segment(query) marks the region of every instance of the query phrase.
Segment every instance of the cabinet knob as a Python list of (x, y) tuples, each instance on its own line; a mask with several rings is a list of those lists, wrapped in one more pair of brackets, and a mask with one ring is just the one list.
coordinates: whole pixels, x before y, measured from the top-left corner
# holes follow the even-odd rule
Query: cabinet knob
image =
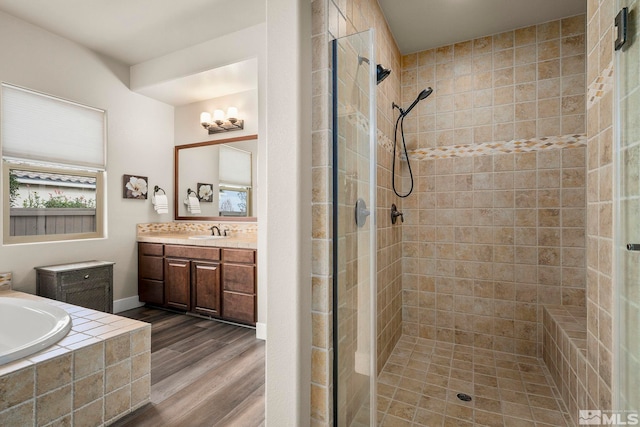
[(87, 278), (88, 280), (90, 276), (91, 275), (88, 274), (84, 275), (84, 277), (85, 281)]

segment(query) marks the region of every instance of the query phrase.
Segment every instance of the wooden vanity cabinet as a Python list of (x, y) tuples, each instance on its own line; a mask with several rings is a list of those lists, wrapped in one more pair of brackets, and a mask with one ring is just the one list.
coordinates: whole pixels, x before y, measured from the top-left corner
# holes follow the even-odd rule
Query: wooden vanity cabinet
[(140, 301), (148, 302), (149, 304), (164, 305), (164, 245), (157, 243), (146, 243), (140, 242), (138, 245), (138, 292)]
[(222, 284), (223, 292), (222, 296), (223, 318), (249, 324), (255, 325), (256, 321), (256, 275), (255, 254), (255, 250), (237, 249), (223, 249), (222, 252), (223, 269), (222, 274)]
[(140, 242), (138, 246), (139, 297), (141, 301), (160, 306), (191, 312), (255, 326), (256, 321), (256, 251), (249, 249), (234, 249)]

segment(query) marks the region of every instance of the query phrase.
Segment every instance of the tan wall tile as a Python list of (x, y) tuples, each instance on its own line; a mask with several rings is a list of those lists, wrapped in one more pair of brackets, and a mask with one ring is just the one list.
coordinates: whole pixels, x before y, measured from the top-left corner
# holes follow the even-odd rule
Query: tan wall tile
[[(0, 377), (0, 390), (3, 390), (0, 394), (0, 412), (11, 407), (19, 405), (21, 403), (34, 398), (35, 368), (29, 367), (7, 375)], [(21, 413), (23, 409), (16, 409), (17, 413)]]
[(71, 381), (72, 354), (68, 354), (37, 364), (36, 369), (36, 376), (37, 380), (36, 387), (36, 393), (38, 396), (54, 389), (70, 383)]
[(41, 396), (36, 399), (36, 409), (37, 425), (44, 425), (71, 412), (72, 406), (72, 385), (66, 385), (66, 386), (50, 392)]

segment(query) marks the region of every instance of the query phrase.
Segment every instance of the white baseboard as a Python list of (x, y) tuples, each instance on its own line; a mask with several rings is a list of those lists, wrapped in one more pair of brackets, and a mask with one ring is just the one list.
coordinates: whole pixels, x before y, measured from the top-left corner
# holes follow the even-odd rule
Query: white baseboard
[(138, 296), (129, 297), (117, 300), (114, 300), (113, 305), (113, 312), (118, 313), (135, 308), (140, 307), (144, 305), (144, 303), (139, 301)]
[(267, 324), (258, 322), (256, 324), (256, 337), (257, 339), (266, 340), (267, 334)]

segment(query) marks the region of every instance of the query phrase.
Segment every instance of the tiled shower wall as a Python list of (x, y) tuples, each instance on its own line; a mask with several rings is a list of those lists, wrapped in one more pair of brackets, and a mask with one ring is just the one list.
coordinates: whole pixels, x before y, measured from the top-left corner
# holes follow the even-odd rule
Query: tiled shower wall
[[(403, 329), (406, 334), (533, 356), (541, 355), (543, 304), (585, 305), (585, 71), (585, 15), (581, 15), (403, 56), (402, 103), (409, 104), (421, 89), (430, 86), (435, 90), (404, 123), (413, 160), (418, 192), (403, 201), (406, 221), (403, 230)], [(573, 141), (572, 148), (561, 149), (565, 140)]]
[(313, 168), (312, 281), (312, 346), (311, 426), (332, 426), (332, 397), (333, 387), (331, 374), (333, 354), (332, 341), (333, 326), (331, 322), (332, 311), (331, 272), (331, 155), (332, 151), (331, 88), (330, 40), (374, 28), (376, 33), (376, 61), (393, 70), (392, 74), (377, 87), (377, 123), (379, 140), (377, 173), (378, 177), (378, 252), (377, 256), (378, 280), (377, 300), (378, 304), (377, 344), (378, 354), (378, 370), (380, 370), (402, 333), (401, 254), (401, 227), (392, 228), (387, 214), (390, 204), (395, 198), (391, 196), (389, 172), (391, 155), (388, 151), (388, 144), (380, 145), (392, 137), (392, 119), (391, 102), (400, 99), (400, 54), (376, 0), (312, 0), (313, 98), (312, 125)]
[(543, 304), (585, 305), (585, 236), (584, 147), (561, 149), (550, 149), (536, 152), (420, 161), (417, 177), (417, 194), (404, 202), (405, 232), (403, 239), (403, 329), (405, 334), (494, 350), (536, 356), (542, 335), (541, 317)]
[(613, 183), (614, 169), (613, 155), (614, 139), (614, 110), (613, 53), (615, 0), (588, 0), (587, 5), (587, 76), (588, 90), (587, 95), (588, 139), (587, 162), (587, 363), (585, 376), (587, 396), (579, 397), (579, 408), (593, 408), (608, 410), (612, 409), (613, 339), (614, 289), (613, 282), (613, 201), (614, 187)]

